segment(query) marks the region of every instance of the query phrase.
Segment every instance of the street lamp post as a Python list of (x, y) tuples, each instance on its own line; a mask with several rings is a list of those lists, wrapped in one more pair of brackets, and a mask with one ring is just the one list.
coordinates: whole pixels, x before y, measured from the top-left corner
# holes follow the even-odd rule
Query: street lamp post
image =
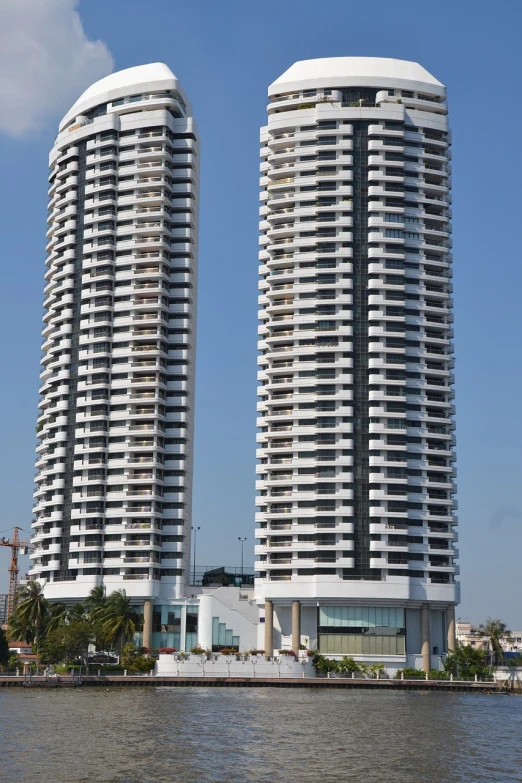
[(193, 584), (195, 584), (196, 578), (196, 554), (197, 536), (197, 532), (202, 528), (199, 526), (192, 526), (191, 529), (193, 532), (194, 540), (193, 563)]
[(241, 545), (241, 580), (243, 580), (244, 574), (244, 543), (247, 539), (247, 537), (238, 537), (238, 541), (240, 541)]

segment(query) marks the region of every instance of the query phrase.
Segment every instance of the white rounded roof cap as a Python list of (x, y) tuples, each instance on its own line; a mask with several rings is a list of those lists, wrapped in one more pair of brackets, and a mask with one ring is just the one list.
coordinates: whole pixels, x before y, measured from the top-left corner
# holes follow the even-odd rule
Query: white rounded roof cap
[(94, 83), (84, 91), (75, 103), (73, 107), (83, 103), (112, 90), (119, 89), (145, 82), (170, 79), (177, 79), (170, 68), (165, 63), (157, 62), (133, 67), (116, 72), (109, 75)]
[(383, 78), (398, 79), (425, 83), (440, 87), (445, 86), (419, 64), (414, 62), (390, 58), (368, 57), (333, 57), (299, 61), (295, 63), (276, 80), (270, 87), (270, 91), (282, 84), (325, 78), (352, 78), (356, 77), (369, 78)]

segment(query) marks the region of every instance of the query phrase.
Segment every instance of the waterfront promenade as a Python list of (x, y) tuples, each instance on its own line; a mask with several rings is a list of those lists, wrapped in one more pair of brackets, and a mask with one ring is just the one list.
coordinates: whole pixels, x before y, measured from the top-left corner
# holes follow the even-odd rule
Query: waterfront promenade
[(465, 692), (498, 693), (517, 690), (514, 682), (507, 685), (503, 682), (489, 681), (477, 681), (404, 679), (377, 679), (342, 677), (321, 678), (315, 677), (290, 677), (270, 678), (266, 677), (182, 676), (169, 677), (165, 676), (75, 674), (76, 675), (36, 676), (18, 675), (0, 676), (0, 687), (45, 688), (63, 688), (92, 686), (143, 687), (227, 687), (264, 688), (262, 687), (332, 689), (336, 690), (347, 689), (419, 690), (433, 692)]

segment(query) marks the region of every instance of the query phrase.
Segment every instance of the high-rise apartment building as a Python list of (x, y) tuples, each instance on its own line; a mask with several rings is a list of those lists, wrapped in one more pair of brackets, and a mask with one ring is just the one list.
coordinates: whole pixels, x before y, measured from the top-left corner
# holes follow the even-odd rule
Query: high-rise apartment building
[(0, 594), (0, 627), (6, 624), (7, 622), (8, 596), (8, 594)]
[[(43, 582), (48, 599), (80, 600), (95, 586), (103, 585), (108, 593), (122, 587), (145, 611), (145, 636), (151, 632), (152, 601), (182, 598), (189, 570), (196, 319), (198, 195), (198, 136), (191, 108), (176, 77), (165, 64), (155, 63), (114, 73), (88, 88), (63, 118), (50, 157), (48, 234), (39, 418), (31, 577)], [(168, 621), (160, 616), (155, 619), (157, 629)]]
[(456, 559), (454, 445), (450, 142), (445, 87), (417, 63), (390, 59), (349, 57), (303, 61), (296, 63), (269, 87), (268, 124), (261, 131), (261, 223), (260, 280), (257, 561), (256, 599), (264, 607), (265, 649), (306, 645), (328, 655), (361, 655), (367, 660), (431, 667), (455, 644), (454, 608), (459, 599)]

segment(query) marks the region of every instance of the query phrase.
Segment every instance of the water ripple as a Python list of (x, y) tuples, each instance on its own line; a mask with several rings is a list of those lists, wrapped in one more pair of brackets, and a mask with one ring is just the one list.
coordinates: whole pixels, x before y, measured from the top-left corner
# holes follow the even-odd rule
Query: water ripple
[(508, 783), (522, 780), (522, 698), (513, 696), (411, 692), (358, 691), (318, 692), (312, 689), (121, 688), (87, 688), (75, 690), (0, 690), (0, 783), (274, 783), (343, 783), (350, 780), (359, 783)]

